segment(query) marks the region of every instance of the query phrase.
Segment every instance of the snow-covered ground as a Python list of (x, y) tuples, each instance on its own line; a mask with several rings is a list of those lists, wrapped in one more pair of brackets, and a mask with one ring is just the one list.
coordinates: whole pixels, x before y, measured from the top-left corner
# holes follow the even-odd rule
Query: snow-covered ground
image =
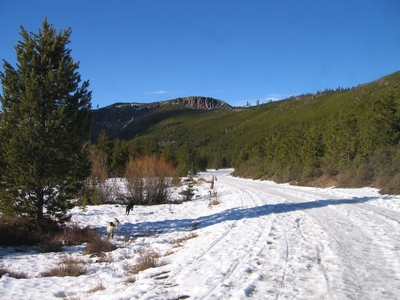
[[(110, 253), (109, 262), (100, 262), (83, 254), (84, 246), (66, 247), (65, 253), (37, 253), (28, 249), (23, 253), (20, 249), (0, 248), (0, 265), (16, 272), (25, 272), (29, 279), (15, 279), (6, 275), (0, 279), (0, 299), (216, 299), (244, 299), (248, 297), (259, 299), (400, 299), (400, 198), (380, 194), (374, 188), (348, 189), (299, 187), (265, 181), (257, 181), (235, 178), (229, 175), (232, 170), (211, 170), (200, 174), (194, 187), (196, 196), (192, 201), (177, 205), (167, 205), (136, 207), (127, 217), (124, 206), (107, 205), (87, 207), (85, 212), (75, 207), (72, 220), (81, 226), (95, 227), (105, 236), (106, 223), (117, 217), (121, 223), (113, 240), (118, 249)], [(66, 252), (73, 257), (81, 258), (88, 262), (88, 274), (78, 277), (41, 277), (42, 273), (53, 267)], [(162, 256), (163, 266), (142, 271), (136, 277), (136, 282), (128, 284), (129, 269), (134, 266), (142, 250), (158, 252)], [(220, 204), (210, 205), (210, 178), (216, 175), (215, 188)], [(100, 284), (106, 289), (93, 292)], [(182, 197), (177, 193), (186, 187), (175, 190), (175, 197)], [(193, 232), (198, 235), (186, 240)]]

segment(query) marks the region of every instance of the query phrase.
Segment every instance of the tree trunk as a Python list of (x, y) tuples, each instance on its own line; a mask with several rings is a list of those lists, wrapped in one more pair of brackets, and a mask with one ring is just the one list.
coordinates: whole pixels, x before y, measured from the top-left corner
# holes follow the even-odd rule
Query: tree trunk
[(44, 200), (44, 196), (42, 192), (41, 192), (37, 194), (38, 196), (38, 198), (36, 206), (36, 219), (37, 221), (41, 221), (43, 218), (43, 212)]

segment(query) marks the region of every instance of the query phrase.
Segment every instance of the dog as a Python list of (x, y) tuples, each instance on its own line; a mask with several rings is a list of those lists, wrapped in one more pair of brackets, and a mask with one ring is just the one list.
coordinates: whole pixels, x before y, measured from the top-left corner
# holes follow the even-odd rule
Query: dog
[(131, 202), (130, 203), (126, 205), (126, 215), (129, 215), (130, 211), (133, 210), (134, 204), (135, 203)]
[(108, 223), (106, 229), (108, 237), (108, 239), (112, 238), (114, 237), (114, 233), (116, 229), (117, 225), (118, 227), (120, 223), (118, 219), (116, 218), (114, 218), (114, 220)]

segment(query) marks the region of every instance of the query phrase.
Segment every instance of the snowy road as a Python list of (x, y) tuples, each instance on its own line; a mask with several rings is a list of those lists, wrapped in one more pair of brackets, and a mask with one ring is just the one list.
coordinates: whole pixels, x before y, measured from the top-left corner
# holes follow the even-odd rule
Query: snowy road
[[(235, 178), (228, 175), (232, 170), (215, 170), (199, 174), (195, 187), (196, 197), (191, 201), (178, 205), (166, 205), (135, 207), (129, 216), (124, 215), (124, 207), (112, 205), (92, 206), (83, 211), (76, 207), (73, 211), (73, 221), (82, 226), (94, 226), (105, 235), (105, 224), (117, 216), (121, 223), (114, 241), (119, 248), (111, 253), (111, 262), (99, 263), (83, 254), (82, 247), (71, 247), (67, 250), (74, 256), (85, 259), (88, 263), (88, 274), (78, 277), (62, 278), (52, 277), (42, 278), (40, 274), (51, 267), (58, 260), (60, 253), (22, 253), (0, 248), (1, 264), (13, 270), (26, 272), (29, 278), (20, 279), (4, 276), (0, 279), (0, 299), (232, 299), (400, 299), (400, 198), (379, 194), (376, 189), (325, 189), (277, 184), (267, 181), (257, 181)], [(163, 255), (165, 265), (140, 272), (135, 283), (127, 283), (125, 279), (130, 266), (134, 265), (143, 249), (151, 249)], [(210, 206), (210, 178), (216, 175), (215, 188), (220, 204)], [(89, 292), (99, 282), (104, 286), (104, 290)], [(192, 231), (198, 236), (184, 240)], [(179, 197), (178, 192), (186, 187), (175, 189), (174, 197)], [(183, 238), (182, 242), (176, 243), (177, 238)]]
[[(177, 275), (171, 274), (170, 280), (175, 277), (178, 282), (195, 285), (198, 299), (227, 299), (246, 296), (274, 299), (398, 299), (400, 295), (400, 212), (369, 203), (383, 198), (372, 189), (364, 189), (368, 196), (359, 196), (360, 190), (355, 194), (350, 193), (355, 190), (333, 189), (322, 189), (284, 185), (277, 185), (271, 182), (252, 181), (229, 177), (219, 174), (218, 179), (222, 201), (229, 201), (229, 209), (222, 212), (220, 217), (224, 219), (225, 226), (210, 230), (203, 248), (189, 249), (190, 262), (176, 270)], [(193, 287), (189, 285), (188, 296)], [(216, 217), (211, 215), (210, 220)]]

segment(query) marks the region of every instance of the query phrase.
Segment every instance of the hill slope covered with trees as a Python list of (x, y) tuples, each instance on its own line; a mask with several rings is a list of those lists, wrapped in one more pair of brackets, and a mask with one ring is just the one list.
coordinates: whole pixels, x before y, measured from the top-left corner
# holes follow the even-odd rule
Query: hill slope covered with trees
[[(235, 167), (237, 175), (256, 178), (267, 178), (282, 182), (296, 182), (302, 184), (312, 184), (350, 186), (362, 186), (371, 185), (381, 188), (388, 192), (397, 192), (397, 184), (399, 180), (400, 162), (399, 146), (400, 136), (400, 71), (374, 81), (349, 89), (340, 88), (302, 95), (275, 102), (248, 107), (201, 109), (192, 109), (180, 106), (168, 105), (160, 106), (143, 118), (133, 134), (126, 132), (121, 135), (114, 133), (115, 151), (120, 152), (123, 147), (127, 156), (156, 153), (168, 156), (182, 173), (208, 168)], [(117, 155), (110, 149), (110, 157)]]

